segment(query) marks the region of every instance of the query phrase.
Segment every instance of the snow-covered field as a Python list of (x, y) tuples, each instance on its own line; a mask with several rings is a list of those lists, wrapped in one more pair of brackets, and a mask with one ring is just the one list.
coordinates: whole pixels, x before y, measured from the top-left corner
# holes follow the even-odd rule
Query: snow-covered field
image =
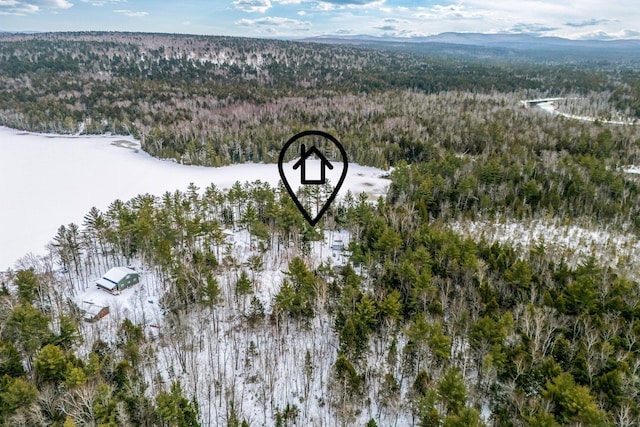
[[(81, 224), (86, 213), (93, 205), (104, 211), (115, 199), (127, 200), (143, 193), (161, 195), (167, 191), (185, 190), (190, 182), (204, 189), (213, 182), (218, 188), (228, 188), (238, 181), (243, 182), (260, 180), (276, 187), (280, 179), (277, 164), (242, 164), (216, 168), (180, 165), (174, 162), (158, 160), (141, 151), (139, 142), (130, 137), (114, 136), (65, 136), (36, 134), (0, 127), (0, 192), (2, 199), (0, 214), (0, 271), (13, 267), (16, 261), (28, 253), (40, 254), (55, 235), (59, 226), (73, 222)], [(365, 192), (374, 198), (386, 193), (389, 181), (381, 177), (385, 171), (350, 163), (346, 179), (339, 194), (344, 194), (349, 190), (355, 194)]]

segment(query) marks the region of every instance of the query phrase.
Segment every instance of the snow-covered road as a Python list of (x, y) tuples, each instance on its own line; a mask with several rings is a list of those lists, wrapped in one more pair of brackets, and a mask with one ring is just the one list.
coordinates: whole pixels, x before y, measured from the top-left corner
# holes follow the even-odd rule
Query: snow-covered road
[(594, 122), (599, 121), (600, 123), (622, 125), (631, 125), (636, 124), (636, 121), (628, 120), (610, 120), (602, 119), (585, 115), (578, 115), (566, 113), (559, 110), (555, 103), (557, 101), (568, 99), (579, 99), (577, 98), (546, 98), (548, 99), (525, 100), (521, 101), (522, 104), (538, 108), (547, 113), (581, 121)]

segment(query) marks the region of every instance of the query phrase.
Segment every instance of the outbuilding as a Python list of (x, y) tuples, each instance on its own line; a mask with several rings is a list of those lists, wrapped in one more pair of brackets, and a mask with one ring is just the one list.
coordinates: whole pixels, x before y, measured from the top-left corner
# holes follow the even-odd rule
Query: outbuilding
[(82, 301), (79, 308), (81, 309), (84, 321), (92, 323), (97, 321), (109, 314), (110, 311), (109, 306), (107, 306), (95, 303), (92, 301)]
[(96, 281), (96, 285), (101, 289), (116, 295), (121, 291), (139, 283), (140, 280), (138, 271), (125, 267), (116, 267), (111, 269), (101, 278)]

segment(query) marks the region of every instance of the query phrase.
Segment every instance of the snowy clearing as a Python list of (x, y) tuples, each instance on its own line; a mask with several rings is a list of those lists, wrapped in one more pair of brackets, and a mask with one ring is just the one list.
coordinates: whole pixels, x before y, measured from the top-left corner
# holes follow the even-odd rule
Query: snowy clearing
[(456, 221), (449, 224), (450, 228), (464, 236), (471, 237), (475, 239), (484, 239), (489, 242), (509, 243), (523, 255), (527, 254), (530, 248), (540, 244), (544, 244), (546, 252), (559, 260), (563, 258), (570, 266), (575, 266), (593, 256), (597, 258), (599, 263), (615, 268), (621, 273), (625, 273), (631, 278), (637, 279), (636, 260), (640, 258), (640, 242), (634, 233), (623, 234), (618, 231), (610, 231), (600, 228), (592, 228), (588, 226), (568, 225), (540, 220), (534, 220), (522, 222), (496, 219), (497, 220), (463, 221)]
[[(0, 127), (0, 187), (4, 209), (0, 210), (0, 271), (13, 267), (16, 261), (30, 252), (41, 254), (61, 225), (73, 222), (81, 224), (84, 216), (93, 205), (103, 211), (116, 199), (127, 200), (144, 193), (160, 195), (168, 191), (185, 190), (191, 182), (203, 189), (213, 183), (220, 189), (230, 188), (236, 181), (249, 182), (260, 180), (276, 187), (280, 179), (277, 164), (241, 164), (217, 168), (181, 165), (174, 162), (155, 159), (141, 150), (139, 142), (130, 137), (116, 136), (65, 136), (36, 134)], [(355, 194), (364, 192), (374, 199), (386, 193), (389, 181), (381, 177), (385, 172), (377, 168), (361, 166), (351, 163), (340, 194), (344, 195), (349, 190)]]

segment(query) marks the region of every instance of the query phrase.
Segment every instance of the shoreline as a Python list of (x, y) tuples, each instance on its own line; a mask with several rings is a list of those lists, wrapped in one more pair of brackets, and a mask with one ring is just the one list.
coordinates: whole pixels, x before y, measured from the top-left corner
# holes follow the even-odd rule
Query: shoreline
[[(52, 240), (60, 226), (72, 222), (81, 225), (85, 215), (94, 206), (103, 212), (115, 200), (127, 201), (141, 194), (151, 194), (159, 197), (166, 192), (185, 191), (191, 182), (202, 190), (213, 184), (220, 190), (230, 189), (233, 184), (260, 181), (277, 188), (280, 177), (276, 164), (246, 163), (218, 167), (183, 165), (174, 161), (157, 159), (142, 150), (117, 141), (130, 140), (121, 136), (62, 136), (50, 139), (46, 134), (30, 133), (0, 126), (0, 189), (7, 201), (0, 213), (0, 232), (4, 244), (0, 246), (0, 271), (15, 267), (17, 261), (30, 254), (41, 255), (46, 253), (45, 247)], [(380, 169), (351, 163), (339, 196), (344, 196), (349, 190), (355, 195), (365, 192), (372, 201), (386, 194), (390, 181), (384, 177), (390, 172)]]

